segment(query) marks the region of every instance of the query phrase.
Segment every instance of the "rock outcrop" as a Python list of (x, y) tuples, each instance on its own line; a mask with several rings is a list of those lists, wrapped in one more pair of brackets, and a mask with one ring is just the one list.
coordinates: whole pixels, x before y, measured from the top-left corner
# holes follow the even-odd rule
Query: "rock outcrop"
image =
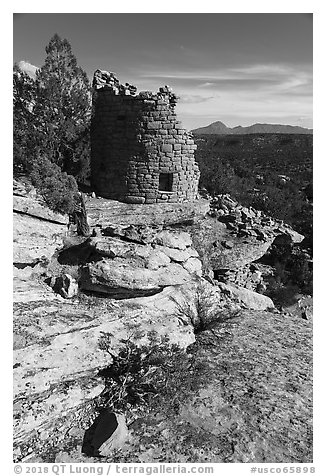
[[(169, 461), (207, 463), (312, 463), (312, 324), (302, 319), (273, 312), (259, 311), (241, 311), (236, 317), (222, 322), (197, 336), (196, 343), (190, 346), (188, 351), (201, 370), (200, 376), (190, 369), (186, 379), (180, 386), (180, 391), (186, 384), (194, 386), (187, 399), (183, 398), (178, 409), (174, 411), (168, 401), (164, 407), (156, 405), (150, 413), (146, 407), (143, 412), (139, 411), (129, 423), (129, 440), (119, 452), (119, 463), (160, 463)], [(77, 408), (69, 412), (58, 424), (25, 435), (25, 443), (29, 442), (28, 437), (34, 438), (30, 447), (35, 451), (27, 457), (29, 462), (62, 462), (81, 463), (114, 462), (115, 455), (110, 454), (104, 459), (100, 460), (81, 453), (85, 430), (90, 425), (86, 418), (92, 410), (88, 405), (85, 412)], [(54, 442), (50, 447), (44, 438), (47, 431)], [(25, 459), (26, 451), (23, 446), (20, 458)]]
[(19, 268), (28, 265), (34, 265), (38, 262), (45, 259), (49, 260), (57, 250), (63, 246), (63, 237), (67, 231), (68, 217), (52, 211), (47, 207), (42, 199), (31, 185), (20, 182), (14, 181), (14, 186), (13, 209), (14, 213), (13, 220), (13, 229), (14, 253), (13, 260)]
[(182, 301), (183, 291), (173, 292), (173, 288), (168, 287), (161, 294), (151, 297), (119, 301), (95, 299), (85, 297), (81, 300), (67, 301), (62, 298), (58, 301), (33, 301), (15, 304), (14, 345), (14, 396), (15, 444), (22, 444), (27, 438), (39, 435), (48, 428), (54, 425), (55, 421), (100, 394), (104, 387), (102, 381), (97, 375), (98, 370), (109, 365), (111, 358), (108, 353), (100, 349), (99, 344), (102, 334), (112, 334), (112, 351), (118, 350), (122, 340), (133, 335), (145, 334), (152, 329), (160, 335), (168, 335), (171, 341), (185, 347), (194, 341), (192, 326), (186, 326), (178, 319), (177, 304), (178, 300)]
[(240, 300), (236, 303), (231, 291), (224, 286), (214, 286), (198, 278), (183, 285), (166, 287), (162, 292), (150, 297), (142, 297), (118, 301), (84, 296), (71, 301), (60, 298), (59, 300), (27, 301), (15, 304), (14, 346), (15, 445), (22, 444), (28, 435), (36, 437), (44, 432), (64, 415), (68, 415), (81, 405), (99, 395), (104, 388), (101, 379), (97, 377), (98, 370), (106, 367), (111, 361), (110, 355), (98, 346), (102, 335), (112, 335), (111, 348), (113, 352), (119, 348), (123, 339), (135, 335), (140, 342), (146, 339), (146, 333), (152, 330), (163, 336), (167, 335), (171, 342), (185, 348), (195, 340), (194, 331), (188, 316), (189, 307), (196, 309), (196, 299), (200, 296), (205, 302), (208, 313), (220, 315), (225, 307), (226, 315), (232, 308), (237, 309), (244, 307)]
[[(232, 281), (239, 282), (252, 281), (249, 279), (239, 280), (236, 275), (247, 274), (248, 266), (263, 257), (272, 244), (278, 242), (299, 243), (305, 238), (283, 222), (264, 215), (261, 211), (241, 206), (228, 195), (218, 195), (211, 203), (211, 209), (207, 218), (199, 220), (192, 226), (192, 237), (194, 245), (198, 252), (204, 268), (204, 272), (214, 272), (216, 279), (232, 274)], [(252, 279), (258, 283), (256, 274)], [(253, 268), (252, 274), (256, 273)]]
[[(126, 339), (141, 343), (148, 342), (148, 332), (154, 331), (160, 336), (167, 336), (172, 344), (187, 348), (195, 343), (195, 322), (204, 309), (208, 324), (217, 319), (221, 327), (210, 326), (203, 334), (203, 354), (198, 353), (203, 360), (215, 359), (205, 354), (212, 337), (218, 361), (212, 363), (212, 369), (218, 366), (219, 376), (208, 376), (207, 388), (185, 401), (179, 415), (168, 420), (164, 429), (180, 436), (177, 421), (187, 421), (189, 429), (198, 433), (200, 428), (219, 440), (210, 447), (207, 461), (224, 462), (272, 461), (269, 449), (264, 446), (257, 449), (257, 436), (250, 422), (251, 414), (240, 394), (238, 406), (232, 404), (232, 395), (238, 391), (228, 379), (230, 368), (247, 393), (252, 386), (258, 393), (269, 384), (266, 379), (275, 362), (280, 375), (286, 379), (284, 360), (296, 351), (293, 372), (307, 374), (308, 362), (295, 347), (307, 342), (311, 321), (302, 318), (296, 329), (292, 317), (265, 312), (274, 306), (270, 298), (240, 287), (202, 278), (202, 261), (206, 269), (217, 270), (239, 266), (245, 269), (266, 250), (275, 237), (285, 235), (296, 241), (299, 237), (279, 224), (267, 226), (263, 239), (260, 235), (238, 236), (240, 228), (230, 228), (228, 224), (240, 225), (237, 221), (221, 221), (216, 217), (190, 219), (191, 225), (180, 224), (181, 212), (161, 223), (154, 218), (154, 210), (148, 205), (148, 220), (140, 223), (140, 216), (146, 216), (146, 208), (141, 208), (138, 216), (113, 214), (92, 225), (93, 236), (89, 238), (68, 236), (67, 217), (56, 216), (46, 209), (32, 189), (16, 184), (16, 223), (23, 223), (26, 228), (17, 228), (14, 243), (15, 262), (14, 303), (14, 438), (16, 461), (54, 461), (58, 462), (89, 461), (80, 451), (84, 432), (92, 423), (93, 402), (104, 390), (103, 380), (99, 373), (112, 362), (111, 354), (100, 345), (104, 337), (112, 353), (117, 353)], [(255, 401), (258, 416), (264, 420), (263, 434), (268, 438), (271, 430), (280, 445), (284, 443), (277, 430), (282, 431), (281, 410), (270, 407), (265, 415), (265, 393), (260, 399), (259, 394)], [(291, 398), (293, 381), (283, 381), (277, 388), (286, 401), (286, 414), (308, 434), (310, 425), (299, 423), (300, 408), (294, 407)], [(159, 427), (152, 428), (147, 414), (142, 421), (153, 436), (161, 462), (178, 452), (169, 444), (163, 449)], [(227, 429), (234, 433), (234, 421), (239, 421), (241, 441), (232, 452), (224, 443)], [(129, 444), (124, 449), (123, 458), (136, 457), (133, 453), (138, 436), (137, 423)], [(139, 462), (156, 461), (145, 440), (144, 450), (139, 450)], [(306, 421), (310, 418), (310, 400), (302, 397), (308, 384), (305, 380), (299, 390), (301, 402), (307, 402)], [(107, 445), (98, 446), (99, 453), (109, 458), (114, 445), (110, 438)], [(211, 424), (203, 408), (208, 398), (210, 403)], [(293, 450), (296, 459), (309, 436)], [(257, 372), (265, 379), (261, 387), (255, 380)], [(73, 454), (66, 448), (72, 448), (78, 440), (79, 450)], [(265, 416), (272, 414), (277, 419), (268, 424)], [(259, 283), (260, 269), (251, 269)], [(277, 396), (271, 387), (273, 405), (277, 405)], [(305, 449), (301, 461), (308, 461), (310, 457)], [(58, 447), (53, 458), (46, 451)], [(290, 453), (280, 449), (280, 460)], [(196, 450), (197, 463), (202, 458)], [(262, 357), (267, 349), (266, 363)], [(223, 439), (218, 438), (222, 427)], [(225, 383), (220, 386), (221, 374)], [(80, 416), (90, 413), (89, 419)], [(292, 433), (297, 438), (297, 428)]]
[[(189, 233), (164, 230), (156, 232), (153, 229), (146, 239), (147, 243), (143, 244), (127, 241), (121, 237), (98, 237), (89, 239), (89, 245), (101, 258), (88, 264), (83, 267), (80, 285), (83, 290), (107, 294), (113, 297), (128, 297), (155, 293), (167, 286), (182, 284), (194, 280), (194, 276), (201, 276), (201, 261), (197, 258), (198, 254), (192, 247), (192, 241)], [(134, 239), (141, 241), (140, 234), (135, 227)]]
[(232, 299), (237, 299), (249, 309), (258, 310), (270, 310), (274, 308), (274, 304), (272, 300), (267, 296), (258, 293), (242, 287), (230, 285), (219, 283), (218, 285), (220, 289), (224, 292), (228, 293)]
[(81, 287), (83, 290), (100, 293), (105, 293), (113, 297), (128, 297), (140, 295), (152, 294), (158, 292), (164, 287), (179, 284), (183, 284), (193, 279), (191, 276), (181, 265), (172, 263), (165, 266), (162, 266), (157, 269), (148, 269), (139, 267), (130, 263), (126, 264), (124, 260), (117, 259), (112, 261), (104, 260), (88, 265), (84, 268), (81, 280)]
[(168, 225), (180, 223), (194, 222), (200, 217), (205, 216), (209, 210), (209, 201), (202, 199), (187, 203), (161, 203), (159, 207), (155, 204), (127, 204), (113, 200), (109, 200), (98, 198), (87, 197), (86, 205), (88, 220), (90, 227), (96, 227), (105, 228), (113, 224), (130, 225)]
[(211, 210), (209, 215), (215, 217), (226, 225), (233, 235), (240, 237), (253, 237), (261, 241), (268, 239), (267, 237), (288, 236), (293, 243), (299, 243), (305, 238), (293, 230), (289, 225), (285, 225), (281, 220), (271, 218), (262, 212), (251, 207), (248, 208), (241, 205), (226, 194), (227, 195), (218, 195), (211, 203)]

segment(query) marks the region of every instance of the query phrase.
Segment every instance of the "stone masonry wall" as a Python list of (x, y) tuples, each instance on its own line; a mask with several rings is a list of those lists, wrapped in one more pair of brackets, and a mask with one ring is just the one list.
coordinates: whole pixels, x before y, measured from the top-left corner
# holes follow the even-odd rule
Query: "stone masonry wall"
[(98, 70), (94, 72), (93, 89), (93, 108), (91, 134), (91, 180), (94, 191), (100, 196), (132, 203), (186, 202), (196, 199), (198, 192), (199, 169), (194, 157), (196, 146), (191, 134), (183, 128), (174, 111), (177, 99), (168, 86), (163, 87), (156, 93), (145, 91), (136, 95), (136, 87), (128, 84), (121, 85), (113, 73)]

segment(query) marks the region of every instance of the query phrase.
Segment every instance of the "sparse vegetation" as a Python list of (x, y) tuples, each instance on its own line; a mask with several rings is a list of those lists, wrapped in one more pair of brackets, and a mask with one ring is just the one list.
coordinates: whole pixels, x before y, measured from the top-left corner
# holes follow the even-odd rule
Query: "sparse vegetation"
[(112, 364), (101, 372), (105, 382), (106, 387), (99, 400), (99, 405), (114, 410), (126, 411), (132, 408), (141, 406), (151, 408), (159, 408), (171, 411), (177, 411), (182, 400), (201, 385), (200, 370), (204, 366), (195, 362), (192, 355), (177, 345), (170, 342), (167, 336), (160, 336), (155, 332), (148, 332), (147, 337), (147, 344), (136, 343), (130, 338), (123, 340), (121, 350), (116, 354), (111, 352), (111, 335), (105, 333), (100, 340), (100, 348), (108, 352), (112, 358)]
[(312, 135), (287, 134), (251, 134), (249, 135), (226, 136), (220, 135), (202, 135), (195, 138), (198, 144), (197, 157), (201, 172), (200, 184), (212, 195), (227, 193), (243, 205), (250, 206), (286, 223), (305, 236), (304, 241), (299, 245), (285, 252), (274, 250), (270, 255), (269, 265), (276, 266), (277, 279), (270, 287), (270, 297), (281, 296), (280, 287), (295, 285), (300, 292), (312, 294), (312, 273), (311, 264), (313, 249), (313, 215), (312, 192), (312, 173), (313, 139)]
[[(200, 185), (213, 195), (228, 193), (245, 206), (252, 206), (291, 225), (299, 232), (306, 236), (306, 245), (312, 246), (312, 214), (311, 193), (312, 175), (313, 139), (312, 135), (286, 134), (252, 134), (236, 136), (203, 135), (195, 138), (198, 145), (196, 156), (201, 172)], [(282, 176), (286, 176), (290, 179), (282, 180)]]
[(298, 246), (284, 245), (277, 244), (271, 246), (267, 253), (260, 261), (267, 264), (271, 264), (274, 268), (274, 277), (268, 280), (267, 293), (275, 303), (281, 305), (285, 304), (288, 299), (299, 292), (310, 295), (313, 295), (313, 276), (312, 261), (308, 251), (302, 249)]
[(213, 326), (217, 323), (223, 322), (231, 318), (236, 316), (238, 311), (225, 308), (218, 309), (213, 305), (216, 300), (216, 298), (210, 289), (199, 283), (194, 294), (194, 298), (192, 302), (186, 301), (186, 300), (182, 303), (175, 301), (178, 311), (178, 317), (186, 324), (191, 324), (194, 329), (194, 333), (197, 334), (211, 328)]

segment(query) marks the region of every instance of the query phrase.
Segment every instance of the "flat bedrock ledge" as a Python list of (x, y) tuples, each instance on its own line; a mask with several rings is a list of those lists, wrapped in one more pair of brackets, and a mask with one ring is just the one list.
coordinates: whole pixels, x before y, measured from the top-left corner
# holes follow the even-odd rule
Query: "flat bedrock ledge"
[(89, 226), (93, 227), (95, 226), (104, 227), (113, 224), (130, 225), (128, 224), (139, 225), (163, 225), (192, 222), (199, 217), (204, 217), (208, 212), (210, 208), (209, 201), (204, 199), (181, 203), (139, 204), (129, 204), (113, 200), (98, 198), (91, 198), (86, 201), (86, 206)]

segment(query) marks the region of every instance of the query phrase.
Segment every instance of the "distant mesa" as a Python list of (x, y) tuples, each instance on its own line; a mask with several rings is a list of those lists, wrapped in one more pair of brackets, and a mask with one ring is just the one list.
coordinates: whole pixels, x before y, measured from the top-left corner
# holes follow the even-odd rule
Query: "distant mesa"
[(278, 124), (265, 124), (257, 123), (253, 125), (245, 127), (239, 126), (232, 128), (227, 127), (222, 121), (217, 121), (207, 126), (195, 129), (190, 132), (197, 134), (218, 134), (222, 135), (229, 134), (255, 134), (259, 133), (282, 134), (313, 134), (313, 129), (304, 128), (299, 126), (295, 126)]

